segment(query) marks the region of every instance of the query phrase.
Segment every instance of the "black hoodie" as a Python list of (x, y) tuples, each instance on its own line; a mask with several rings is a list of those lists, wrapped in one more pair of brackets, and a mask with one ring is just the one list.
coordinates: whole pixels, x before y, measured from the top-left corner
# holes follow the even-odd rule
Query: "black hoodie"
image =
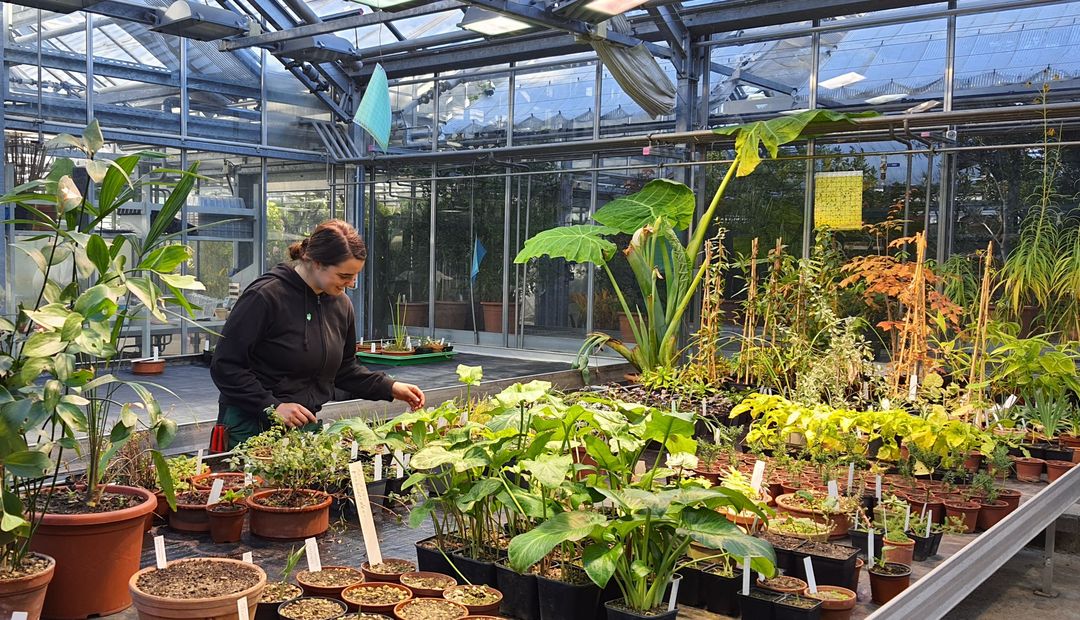
[(335, 385), (361, 399), (392, 400), (392, 380), (384, 373), (367, 371), (355, 358), (355, 318), (352, 304), (347, 295), (316, 294), (291, 266), (281, 263), (254, 281), (238, 299), (225, 324), (211, 364), (211, 375), (220, 393), (220, 402), (254, 414), (285, 402), (299, 403), (314, 413), (333, 397)]

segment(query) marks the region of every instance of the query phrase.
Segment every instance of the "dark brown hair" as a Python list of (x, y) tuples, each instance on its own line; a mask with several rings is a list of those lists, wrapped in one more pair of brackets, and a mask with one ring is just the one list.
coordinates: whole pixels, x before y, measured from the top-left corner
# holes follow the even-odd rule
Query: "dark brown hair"
[(289, 246), (289, 257), (294, 260), (309, 260), (324, 265), (337, 265), (351, 258), (366, 260), (367, 256), (366, 246), (357, 231), (349, 224), (342, 220), (335, 219), (320, 223), (308, 237)]

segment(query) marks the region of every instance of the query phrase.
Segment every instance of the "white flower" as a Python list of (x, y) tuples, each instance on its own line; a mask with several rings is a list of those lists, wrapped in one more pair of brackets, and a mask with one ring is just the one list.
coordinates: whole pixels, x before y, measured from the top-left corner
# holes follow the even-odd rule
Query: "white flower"
[(669, 454), (665, 462), (666, 467), (674, 470), (683, 469), (695, 469), (698, 465), (698, 459), (694, 454), (687, 452)]

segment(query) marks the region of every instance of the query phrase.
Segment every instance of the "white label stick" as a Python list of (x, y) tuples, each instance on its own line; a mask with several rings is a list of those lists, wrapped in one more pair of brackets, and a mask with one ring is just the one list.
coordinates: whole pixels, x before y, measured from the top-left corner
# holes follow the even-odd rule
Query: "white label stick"
[(677, 601), (678, 592), (682, 578), (680, 575), (677, 579), (673, 577), (670, 582), (671, 584), (671, 590), (667, 609), (669, 612), (675, 610)]
[(28, 612), (24, 611), (13, 611), (10, 616), (10, 620), (28, 620)]
[(808, 588), (810, 593), (817, 593), (818, 590), (811, 557), (808, 556), (804, 558), (805, 573), (807, 578)]
[(907, 504), (904, 525), (904, 532), (908, 531), (910, 526), (910, 522), (911, 508), (910, 504)]
[(320, 554), (317, 542), (313, 536), (309, 538), (305, 539), (305, 548), (308, 567), (309, 572), (320, 572), (322, 569)]
[(249, 564), (253, 563), (253, 553), (251, 552), (244, 552), (242, 556), (242, 561)]
[(164, 537), (163, 535), (154, 536), (154, 541), (156, 564), (157, 569), (161, 570), (167, 568), (167, 562)]
[(847, 492), (849, 495), (853, 493), (854, 485), (854, 462), (848, 464), (849, 466), (847, 480)]
[(755, 462), (752, 474), (751, 481), (751, 487), (755, 493), (760, 493), (760, 491), (763, 480), (766, 465), (764, 461), (759, 460)]
[(403, 458), (402, 452), (399, 450), (394, 450), (394, 466), (395, 470), (396, 478), (400, 478), (404, 477)]
[(875, 482), (875, 495), (877, 500), (881, 502), (882, 496), (882, 479), (880, 475), (877, 475)]
[(383, 456), (380, 452), (374, 455), (374, 463), (373, 468), (374, 480), (378, 481), (383, 479)]
[(744, 596), (748, 596), (750, 591), (751, 573), (751, 556), (745, 556), (743, 562), (743, 575), (742, 592)]
[(213, 505), (219, 503), (223, 492), (224, 480), (223, 478), (216, 478), (212, 484), (211, 490), (208, 498), (207, 505)]
[(195, 473), (198, 475), (202, 473), (203, 460), (204, 454), (204, 449), (199, 449), (197, 453)]
[(350, 463), (349, 471), (365, 547), (370, 565), (382, 564), (383, 560), (369, 500), (363, 470), (362, 463)]
[(248, 601), (246, 595), (237, 599), (236, 604), (237, 604), (238, 620), (249, 620)]
[(828, 483), (828, 493), (830, 497), (835, 498), (839, 497), (837, 481), (835, 480), (830, 480)]
[(357, 441), (352, 441), (350, 447), (350, 460), (355, 461), (358, 457), (358, 451), (359, 447)]
[(872, 527), (868, 530), (868, 564), (873, 565), (875, 556), (874, 549), (874, 531)]
[(931, 527), (933, 519), (928, 517), (927, 519), (926, 532), (925, 538), (930, 538), (931, 534)]
[(244, 483), (245, 487), (249, 487), (253, 485), (253, 476), (251, 472), (244, 472)]

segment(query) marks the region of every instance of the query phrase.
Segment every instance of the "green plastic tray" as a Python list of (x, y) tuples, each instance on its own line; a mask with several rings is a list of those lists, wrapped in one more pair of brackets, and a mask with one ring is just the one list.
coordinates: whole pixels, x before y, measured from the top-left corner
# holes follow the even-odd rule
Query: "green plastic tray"
[(366, 363), (394, 366), (400, 366), (415, 365), (435, 362), (452, 359), (458, 352), (452, 350), (443, 352), (422, 354), (404, 355), (397, 355), (373, 354), (369, 352), (357, 352), (356, 357)]

